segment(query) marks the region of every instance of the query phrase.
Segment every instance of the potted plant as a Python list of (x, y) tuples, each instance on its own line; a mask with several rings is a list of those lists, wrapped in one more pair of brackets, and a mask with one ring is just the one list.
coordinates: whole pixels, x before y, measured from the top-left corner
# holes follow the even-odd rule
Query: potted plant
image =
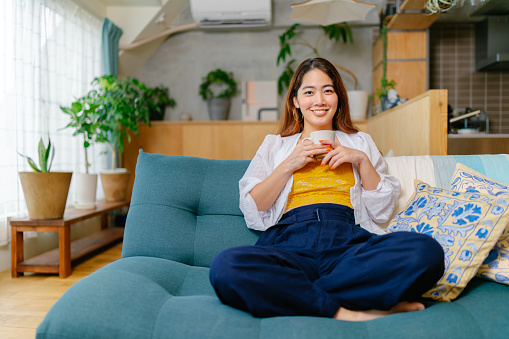
[[(310, 49), (312, 56), (321, 57), (319, 50), (324, 42), (323, 36), (319, 36), (314, 45), (304, 38), (300, 29), (300, 24), (294, 24), (285, 32), (279, 36), (280, 44), (280, 50), (277, 59), (278, 66), (292, 56), (291, 45), (299, 45), (304, 46)], [(358, 80), (354, 73), (347, 69), (337, 64), (332, 62), (335, 67), (351, 76), (354, 81), (354, 89), (347, 91), (350, 107), (350, 112), (353, 120), (361, 120), (366, 118), (369, 95), (367, 91), (358, 90)], [(319, 26), (326, 38), (331, 41), (337, 42), (341, 40), (345, 43), (349, 43), (353, 44), (353, 36), (350, 27), (345, 23), (324, 26)], [(283, 95), (285, 88), (288, 88), (291, 79), (294, 73), (294, 65), (295, 59), (291, 59), (287, 63), (282, 73), (278, 79), (278, 91), (279, 95)]]
[(29, 165), (33, 170), (33, 172), (19, 172), (20, 179), (27, 207), (29, 218), (34, 220), (61, 219), (64, 214), (69, 188), (72, 176), (72, 172), (51, 172), (51, 167), (54, 156), (54, 149), (48, 136), (48, 147), (45, 146), (42, 137), (38, 143), (39, 166), (37, 166), (33, 159), (25, 155), (19, 154), (27, 160)]
[(75, 191), (75, 208), (80, 209), (94, 209), (96, 205), (97, 174), (93, 174), (89, 173), (89, 166), (87, 150), (90, 145), (94, 143), (97, 137), (98, 122), (97, 121), (98, 115), (94, 114), (99, 105), (95, 103), (93, 98), (88, 95), (73, 101), (70, 107), (66, 107), (60, 106), (60, 109), (69, 116), (70, 122), (63, 128), (74, 128), (73, 136), (83, 135), (83, 147), (85, 163), (84, 173), (75, 173), (74, 179)]
[(95, 142), (106, 143), (111, 151), (111, 170), (101, 171), (100, 176), (106, 201), (119, 201), (127, 199), (127, 191), (130, 173), (125, 169), (117, 167), (117, 153), (123, 152), (124, 146), (124, 140), (131, 141), (131, 133), (138, 135), (138, 127), (140, 123), (147, 123), (150, 127), (150, 108), (155, 105), (153, 98), (143, 94), (149, 89), (143, 82), (131, 77), (121, 81), (115, 75), (106, 75), (93, 79), (92, 84), (95, 88), (88, 93), (89, 100), (94, 103), (95, 109), (89, 114), (93, 115)]
[(164, 116), (166, 107), (172, 108), (176, 106), (176, 101), (170, 97), (169, 88), (163, 85), (160, 85), (153, 88), (148, 88), (144, 91), (144, 95), (149, 99), (150, 119), (151, 121), (162, 120), (164, 119)]
[(199, 88), (199, 93), (203, 100), (207, 101), (210, 118), (212, 120), (226, 120), (228, 117), (230, 105), (230, 99), (238, 94), (237, 84), (233, 77), (233, 73), (225, 71), (221, 69), (217, 69), (209, 72), (206, 77), (203, 78)]

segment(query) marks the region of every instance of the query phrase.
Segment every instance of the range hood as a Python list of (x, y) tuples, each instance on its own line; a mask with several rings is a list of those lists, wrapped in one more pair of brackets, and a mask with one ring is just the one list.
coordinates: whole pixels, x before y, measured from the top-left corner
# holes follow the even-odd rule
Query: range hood
[(483, 0), (481, 1), (477, 1), (473, 8), (475, 9), (470, 14), (474, 16), (495, 15), (509, 15), (509, 1), (505, 0)]
[(509, 71), (509, 16), (505, 15), (506, 16), (487, 16), (486, 19), (476, 24), (475, 32), (476, 36), (475, 45), (476, 43), (476, 57), (475, 66), (477, 71)]

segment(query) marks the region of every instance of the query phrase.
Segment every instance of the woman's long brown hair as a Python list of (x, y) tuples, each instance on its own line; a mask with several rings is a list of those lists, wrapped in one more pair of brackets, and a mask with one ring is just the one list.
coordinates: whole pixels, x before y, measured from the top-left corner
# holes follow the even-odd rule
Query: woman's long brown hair
[[(293, 135), (302, 132), (304, 125), (304, 119), (300, 109), (296, 108), (293, 100), (297, 95), (298, 89), (301, 87), (304, 75), (310, 71), (315, 69), (319, 69), (329, 76), (333, 82), (334, 89), (338, 96), (338, 107), (333, 118), (333, 130), (338, 130), (350, 134), (356, 133), (359, 131), (353, 124), (351, 120), (348, 101), (347, 94), (340, 75), (334, 66), (328, 61), (322, 58), (310, 58), (301, 63), (295, 72), (291, 80), (285, 102), (283, 111), (278, 128), (278, 133), (283, 137)], [(298, 118), (298, 122), (294, 116), (294, 111)]]

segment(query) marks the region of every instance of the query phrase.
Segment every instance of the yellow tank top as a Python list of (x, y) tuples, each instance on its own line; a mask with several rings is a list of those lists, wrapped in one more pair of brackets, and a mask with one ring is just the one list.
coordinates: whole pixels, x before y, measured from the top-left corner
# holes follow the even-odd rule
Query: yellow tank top
[(286, 206), (285, 211), (302, 206), (317, 203), (333, 203), (345, 205), (352, 208), (350, 197), (350, 189), (355, 185), (355, 179), (351, 163), (343, 163), (338, 168), (331, 170), (328, 165), (320, 166), (321, 162), (311, 162), (302, 168), (294, 172), (294, 176), (292, 188), (289, 194)]

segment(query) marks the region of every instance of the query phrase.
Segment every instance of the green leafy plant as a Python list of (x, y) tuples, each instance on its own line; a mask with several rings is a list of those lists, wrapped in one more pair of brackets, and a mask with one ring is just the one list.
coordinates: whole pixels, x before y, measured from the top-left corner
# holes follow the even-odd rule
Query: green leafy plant
[(206, 77), (203, 78), (199, 88), (199, 93), (203, 100), (214, 98), (231, 98), (237, 95), (238, 91), (237, 84), (233, 77), (233, 72), (227, 72), (221, 69), (217, 69), (209, 72)]
[(97, 142), (106, 142), (112, 154), (112, 169), (116, 168), (116, 151), (123, 152), (124, 148), (124, 140), (131, 141), (131, 133), (138, 135), (138, 127), (141, 122), (146, 123), (150, 126), (150, 109), (154, 104), (152, 99), (144, 94), (148, 88), (143, 82), (131, 77), (121, 81), (114, 75), (104, 75), (93, 80), (91, 85), (95, 88), (88, 95), (97, 107), (93, 114), (98, 114), (96, 128), (95, 130)]
[[(321, 57), (319, 50), (322, 46), (326, 38), (331, 41), (337, 42), (341, 40), (344, 44), (349, 43), (353, 44), (353, 36), (350, 27), (345, 23), (326, 26), (319, 26), (322, 31), (323, 31), (321, 36), (320, 34), (313, 46), (307, 39), (303, 39), (301, 25), (297, 24), (292, 25), (289, 29), (279, 36), (280, 44), (280, 50), (278, 54), (277, 61), (278, 66), (283, 63), (292, 56), (292, 46), (301, 45), (311, 49), (311, 54), (317, 57)], [(291, 79), (294, 73), (293, 64), (296, 59), (292, 59), (287, 62), (283, 71), (278, 80), (278, 92), (281, 96), (284, 92), (285, 88), (288, 88)], [(354, 88), (357, 88), (358, 84), (358, 79), (352, 72), (345, 68), (334, 63), (335, 67), (349, 74), (354, 80)]]
[(164, 114), (166, 107), (172, 108), (176, 106), (176, 101), (170, 96), (169, 92), (169, 88), (163, 85), (160, 85), (153, 88), (147, 88), (144, 92), (144, 96), (148, 98), (148, 101), (150, 113), (150, 120), (161, 120), (164, 118)]
[[(150, 111), (158, 106), (157, 96), (153, 90), (137, 79), (130, 77), (120, 81), (116, 75), (106, 75), (95, 78), (91, 83), (92, 89), (84, 96), (75, 100), (70, 107), (61, 107), (62, 111), (70, 116), (70, 122), (63, 128), (75, 128), (74, 135), (82, 134), (85, 151), (93, 143), (106, 143), (112, 154), (112, 169), (116, 169), (116, 153), (124, 151), (124, 140), (131, 141), (131, 133), (137, 135), (139, 123), (147, 123), (150, 127)], [(88, 170), (88, 160), (86, 165)]]
[(100, 106), (92, 96), (87, 95), (74, 101), (69, 107), (60, 106), (60, 109), (69, 116), (70, 122), (62, 129), (69, 128), (74, 128), (75, 130), (72, 136), (82, 135), (83, 139), (83, 143), (85, 160), (85, 173), (89, 173), (88, 169), (90, 165), (88, 161), (88, 157), (87, 150), (90, 145), (97, 141), (107, 142), (100, 138), (105, 136), (97, 131), (100, 129), (99, 115), (94, 113)]
[(32, 158), (28, 156), (18, 153), (21, 156), (27, 159), (29, 165), (33, 170), (35, 172), (50, 172), (55, 153), (54, 148), (51, 143), (49, 136), (48, 139), (48, 144), (47, 148), (44, 144), (42, 136), (38, 144), (39, 168), (36, 164)]

